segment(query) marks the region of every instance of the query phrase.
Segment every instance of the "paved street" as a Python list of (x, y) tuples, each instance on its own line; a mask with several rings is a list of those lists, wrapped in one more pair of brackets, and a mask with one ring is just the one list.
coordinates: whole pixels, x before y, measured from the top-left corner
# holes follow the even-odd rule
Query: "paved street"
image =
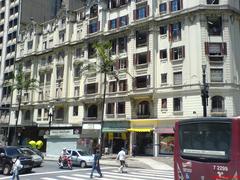
[[(136, 180), (173, 180), (173, 172), (168, 170), (160, 170), (142, 169), (130, 168), (128, 169), (128, 173), (120, 173), (118, 172), (118, 168), (114, 167), (104, 166), (102, 169), (103, 176), (102, 180), (129, 180), (127, 179)], [(89, 179), (91, 168), (83, 169), (76, 168), (72, 170), (66, 170), (47, 172), (38, 173), (36, 172), (31, 174), (27, 174), (21, 175), (21, 180), (82, 180)], [(94, 179), (99, 179), (98, 174), (94, 174), (93, 180)], [(9, 179), (9, 177), (2, 177), (0, 179), (4, 180), (5, 179)]]
[[(102, 180), (137, 180), (173, 180), (173, 170), (171, 169), (163, 169), (165, 168), (153, 169), (148, 167), (146, 168), (142, 168), (130, 167), (127, 169), (129, 173), (119, 173), (118, 170), (118, 166), (110, 165), (104, 164), (106, 165), (102, 165), (102, 170), (103, 176)], [(82, 169), (78, 167), (74, 167), (73, 170), (65, 170), (59, 169), (55, 161), (48, 161), (44, 162), (43, 167), (33, 169), (32, 173), (28, 174), (24, 174), (20, 175), (21, 180), (81, 180), (90, 179), (90, 174), (91, 168), (86, 168)], [(0, 180), (5, 180), (9, 179), (9, 176), (6, 176), (0, 175)], [(93, 179), (99, 179), (97, 174), (95, 172)]]

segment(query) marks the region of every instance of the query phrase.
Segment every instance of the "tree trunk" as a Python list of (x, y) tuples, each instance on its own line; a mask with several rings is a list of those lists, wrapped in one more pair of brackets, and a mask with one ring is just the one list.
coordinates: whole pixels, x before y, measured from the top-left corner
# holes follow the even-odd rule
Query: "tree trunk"
[(18, 105), (17, 115), (15, 124), (13, 137), (12, 144), (13, 145), (18, 145), (18, 139), (17, 128), (19, 117), (20, 110), (21, 108), (22, 94), (22, 90), (20, 90), (18, 94), (19, 94)]
[(102, 113), (101, 122), (100, 137), (100, 156), (102, 156), (103, 144), (103, 140), (104, 142), (103, 137), (103, 131), (102, 133), (103, 129), (103, 125), (104, 113), (105, 107), (104, 109), (105, 105), (104, 107), (105, 103), (106, 89), (106, 79), (107, 75), (105, 71), (104, 76), (104, 91), (103, 95), (102, 108)]

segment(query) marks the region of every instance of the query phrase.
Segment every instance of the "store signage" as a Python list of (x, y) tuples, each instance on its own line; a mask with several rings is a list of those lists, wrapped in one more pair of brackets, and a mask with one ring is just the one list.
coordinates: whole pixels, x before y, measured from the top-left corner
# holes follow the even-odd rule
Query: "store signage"
[(73, 129), (60, 129), (56, 130), (52, 130), (50, 131), (50, 135), (56, 136), (63, 135), (73, 135)]
[(101, 129), (101, 124), (83, 124), (83, 129)]

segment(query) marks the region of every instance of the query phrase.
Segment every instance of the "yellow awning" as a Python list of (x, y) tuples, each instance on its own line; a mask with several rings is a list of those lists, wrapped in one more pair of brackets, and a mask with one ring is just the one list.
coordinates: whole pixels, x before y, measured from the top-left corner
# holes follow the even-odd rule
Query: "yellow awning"
[(127, 130), (130, 132), (150, 132), (154, 130), (151, 128), (131, 128)]

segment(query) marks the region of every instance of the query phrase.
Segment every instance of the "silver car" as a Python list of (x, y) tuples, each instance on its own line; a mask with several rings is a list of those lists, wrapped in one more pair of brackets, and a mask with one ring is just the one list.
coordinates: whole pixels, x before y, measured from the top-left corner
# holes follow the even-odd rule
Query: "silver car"
[(20, 148), (23, 152), (23, 153), (28, 155), (31, 156), (34, 163), (33, 166), (36, 167), (40, 167), (42, 165), (43, 161), (42, 157), (37, 154), (37, 153), (32, 150), (28, 148)]
[(67, 150), (68, 152), (71, 156), (73, 165), (80, 166), (82, 168), (89, 167), (87, 166), (92, 166), (94, 159), (94, 157), (85, 151), (84, 151), (80, 149), (73, 150), (69, 149)]

